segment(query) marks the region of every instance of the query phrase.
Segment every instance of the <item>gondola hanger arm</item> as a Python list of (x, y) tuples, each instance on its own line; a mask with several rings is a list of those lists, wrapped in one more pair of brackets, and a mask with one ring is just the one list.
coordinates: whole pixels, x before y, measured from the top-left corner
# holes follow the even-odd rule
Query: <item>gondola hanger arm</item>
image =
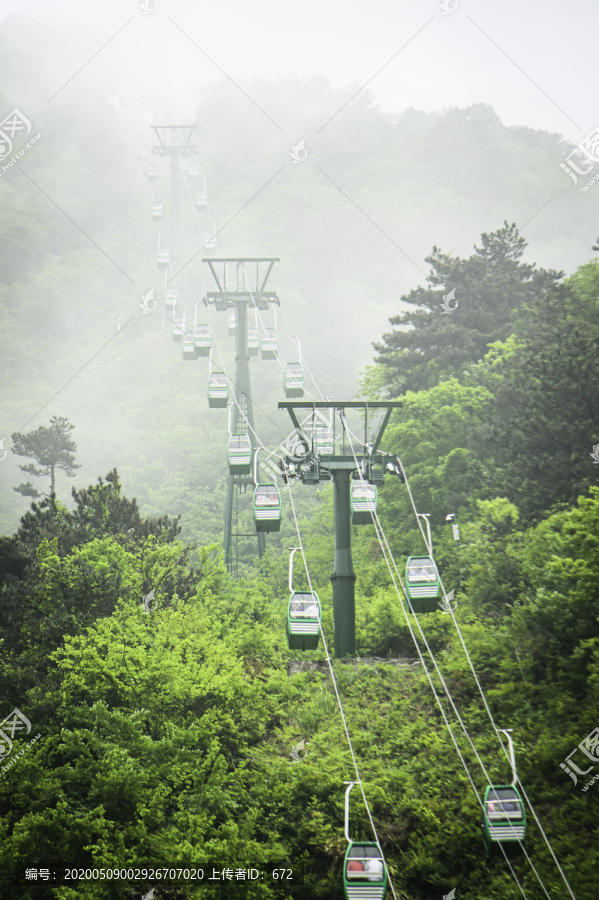
[(431, 558), (433, 558), (432, 539), (429, 518), (431, 514), (416, 513), (417, 517), (424, 520), (426, 525), (427, 536), (426, 541), (429, 554)]
[(511, 786), (515, 787), (518, 781), (514, 749), (511, 735), (512, 729), (499, 729), (506, 737), (508, 741), (510, 763), (512, 768), (512, 779)]
[(344, 784), (348, 784), (345, 796), (345, 819), (344, 823), (345, 827), (345, 837), (349, 844), (353, 843), (349, 835), (349, 798), (351, 791), (355, 785), (360, 782), (354, 781), (350, 781), (348, 782), (344, 781)]
[(254, 458), (254, 482), (257, 487), (259, 482), (258, 477), (258, 461), (259, 453), (261, 448), (256, 448)]

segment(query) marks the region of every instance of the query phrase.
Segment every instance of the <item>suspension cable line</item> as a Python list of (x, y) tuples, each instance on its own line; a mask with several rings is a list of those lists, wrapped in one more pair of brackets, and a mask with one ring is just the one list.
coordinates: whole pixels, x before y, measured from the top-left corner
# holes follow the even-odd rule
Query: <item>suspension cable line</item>
[[(303, 361), (300, 360), (308, 373), (321, 399), (324, 400), (324, 396), (309, 367), (304, 357)], [(293, 334), (286, 312), (285, 307), (283, 304), (281, 307), (282, 314), (287, 326), (289, 333), (293, 338)]]
[[(509, 761), (508, 753), (499, 735), (499, 730), (495, 722), (483, 689), (474, 667), (473, 663), (467, 648), (460, 628), (451, 605), (447, 600), (445, 588), (439, 574), (439, 580), (447, 607), (450, 614), (483, 702), (486, 711), (502, 750)], [(572, 900), (576, 900), (575, 896), (560, 863), (556, 856), (550, 841), (520, 780), (518, 779), (529, 808), (542, 835), (546, 845), (557, 867)], [(426, 540), (416, 509), (413, 497), (402, 462), (398, 458), (412, 507), (425, 544)]]
[[(422, 638), (447, 695), (465, 734), (472, 748), (484, 774), (489, 786), (493, 786), (485, 767), (456, 708), (450, 693), (444, 680), (439, 670), (435, 659), (422, 630), (418, 617), (411, 608), (411, 604), (406, 592), (396, 564), (383, 530), (376, 509), (373, 512), (373, 521), (385, 560), (389, 568), (396, 591), (401, 602), (401, 597), (391, 571), (385, 550), (383, 546), (383, 540), (399, 581), (402, 587), (402, 591), (406, 596), (410, 609), (414, 615)], [(520, 785), (535, 819), (539, 825), (541, 831), (563, 878), (570, 892), (572, 897), (576, 900), (566, 879), (544, 832), (532, 805), (519, 779), (517, 780)], [(518, 842), (524, 853), (537, 879), (541, 885), (547, 897), (550, 896), (532, 861), (529, 856), (522, 842), (519, 840)], [(348, 433), (348, 437), (349, 441), (361, 482), (365, 484), (361, 470), (359, 466), (351, 438), (345, 421), (345, 415), (341, 413), (342, 422)], [(446, 591), (439, 577), (446, 604), (451, 611), (454, 622), (459, 630), (453, 611), (448, 601)], [(425, 544), (428, 548), (428, 535), (425, 534), (419, 519), (417, 517), (417, 521)], [(418, 651), (418, 646), (404, 608), (403, 603), (401, 603), (408, 626)], [(401, 460), (398, 459), (405, 480), (409, 490), (406, 473)], [(482, 809), (483, 804), (471, 779), (470, 779)], [(500, 847), (505, 857), (508, 864), (512, 868), (504, 849), (500, 843)], [(417, 516), (412, 496), (410, 491), (410, 496), (416, 516)], [(498, 730), (493, 722), (496, 734), (499, 737)], [(500, 739), (501, 748), (507, 753)]]
[[(203, 249), (207, 249), (214, 255), (214, 249), (209, 246), (209, 242), (215, 235), (209, 235), (205, 229), (197, 213), (196, 207), (191, 195), (187, 179), (185, 172), (183, 172), (183, 180), (192, 211), (195, 223), (201, 235), (201, 239), (205, 242)], [(210, 215), (210, 213), (207, 201), (206, 202), (207, 216), (214, 221)]]
[[(263, 329), (266, 327), (254, 297), (244, 268), (244, 277), (247, 283), (248, 290), (253, 303), (256, 314), (259, 319)], [(301, 364), (308, 372), (317, 390), (321, 397), (323, 396), (318, 385), (312, 375), (304, 358)], [(283, 371), (285, 370), (287, 363), (281, 357), (277, 349), (274, 354)], [(289, 331), (292, 338), (294, 337), (290, 327), (286, 313), (283, 305), (280, 306)], [(313, 394), (304, 387), (305, 392), (312, 400), (318, 400)], [(276, 326), (276, 318), (275, 323)]]
[[(386, 539), (384, 545), (381, 539), (382, 529), (377, 513), (373, 510), (373, 521), (381, 549), (388, 568), (391, 580), (398, 597), (406, 623), (433, 694), (462, 765), (470, 782), (472, 789), (483, 811), (483, 802), (480, 797), (471, 773), (458, 744), (434, 684), (412, 626), (410, 622), (398, 588), (396, 577), (400, 584), (410, 609), (415, 618), (429, 655), (452, 707), (485, 773), (486, 771), (453, 701), (451, 694), (439, 670), (432, 652), (420, 627), (418, 616), (414, 613)], [(526, 899), (526, 895), (515, 873), (505, 850), (500, 844), (501, 849), (516, 882), (522, 894)], [(365, 484), (349, 433), (349, 442), (360, 477), (361, 483)], [(345, 429), (345, 415), (341, 413), (342, 423)], [(394, 575), (389, 558), (394, 562), (395, 575)]]
[[(322, 627), (322, 621), (319, 621), (319, 627), (333, 686), (354, 768), (372, 830), (378, 846), (393, 896), (397, 900), (397, 897), (391, 877), (384, 855), (363, 786), (358, 765), (350, 735), (345, 714), (343, 708), (327, 643)], [(314, 593), (302, 539), (290, 482), (288, 480), (287, 484), (294, 521), (310, 592)], [(244, 416), (247, 424), (253, 433), (261, 448), (268, 451), (258, 435)], [(285, 463), (284, 457), (275, 451), (271, 454), (277, 457)], [(223, 371), (227, 374), (220, 350), (217, 345), (217, 351), (223, 363)], [(238, 404), (238, 408), (243, 415), (242, 411)]]
[[(320, 620), (319, 626), (331, 678), (344, 729), (358, 784), (360, 789), (371, 827), (376, 839), (393, 897), (398, 900), (383, 851), (381, 847), (377, 831), (364, 789), (356, 757), (342, 704), (328, 647), (322, 626), (322, 621)], [(298, 521), (290, 481), (287, 484), (297, 536), (307, 578), (310, 592), (314, 593)]]

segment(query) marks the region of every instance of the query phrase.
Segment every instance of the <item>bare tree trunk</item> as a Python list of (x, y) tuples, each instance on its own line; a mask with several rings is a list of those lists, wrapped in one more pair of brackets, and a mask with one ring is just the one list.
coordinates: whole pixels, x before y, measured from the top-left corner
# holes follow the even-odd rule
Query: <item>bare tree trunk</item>
[(50, 465), (51, 485), (51, 495), (54, 495), (55, 491), (55, 469), (54, 465)]

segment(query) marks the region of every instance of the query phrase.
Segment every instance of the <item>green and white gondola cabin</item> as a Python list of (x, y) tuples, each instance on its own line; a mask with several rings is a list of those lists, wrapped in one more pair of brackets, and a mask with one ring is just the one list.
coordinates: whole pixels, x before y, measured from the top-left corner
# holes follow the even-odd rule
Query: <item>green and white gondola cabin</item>
[(227, 311), (227, 326), (229, 334), (235, 334), (237, 329), (237, 312), (236, 308), (232, 308)]
[(158, 179), (158, 168), (156, 164), (148, 164), (146, 170), (146, 175), (149, 182), (156, 182)]
[(272, 328), (264, 328), (261, 334), (260, 347), (262, 359), (276, 359), (278, 348), (278, 337), (276, 329)]
[(406, 591), (411, 603), (412, 609), (417, 613), (423, 613), (435, 611), (440, 594), (440, 583), (435, 563), (431, 557), (410, 557), (407, 562), (406, 569)]
[(183, 334), (182, 351), (182, 355), (185, 360), (196, 360), (196, 352), (193, 334), (187, 333)]
[(226, 408), (228, 404), (229, 394), (229, 385), (227, 376), (221, 372), (214, 372), (210, 374), (208, 384), (208, 398), (209, 408)]
[(207, 194), (204, 190), (196, 193), (195, 202), (197, 209), (202, 209), (206, 208), (207, 204)]
[(158, 201), (154, 201), (152, 204), (152, 221), (163, 221), (163, 206), (162, 202)]
[(159, 268), (168, 268), (170, 261), (170, 253), (168, 249), (159, 249), (157, 253), (157, 263)]
[(484, 796), (483, 819), (484, 836), (488, 851), (493, 844), (502, 844), (523, 841), (526, 835), (526, 813), (522, 798), (517, 788), (511, 785), (495, 785), (487, 787)]
[(315, 592), (293, 591), (289, 600), (286, 630), (289, 649), (298, 650), (308, 650), (317, 649), (320, 635), (321, 608), (318, 596)]
[(358, 482), (351, 485), (351, 517), (352, 524), (373, 524), (373, 515), (376, 511), (377, 505), (378, 494), (376, 486), (366, 483)]
[(284, 389), (286, 398), (299, 398), (304, 396), (304, 373), (303, 368), (300, 363), (287, 363), (284, 372)]
[(351, 842), (347, 849), (344, 864), (344, 895), (347, 900), (384, 900), (387, 887), (387, 877), (380, 850), (375, 842)]
[(210, 324), (197, 324), (195, 328), (194, 340), (196, 353), (199, 356), (208, 357), (212, 346), (212, 330)]
[(332, 429), (325, 426), (316, 426), (314, 430), (314, 451), (319, 455), (330, 455), (334, 454), (334, 435)]
[(276, 532), (280, 531), (281, 521), (281, 497), (278, 488), (273, 482), (269, 484), (258, 484), (255, 488), (253, 498), (253, 512), (255, 527), (257, 532)]
[(234, 434), (229, 437), (228, 454), (228, 460), (229, 470), (234, 474), (251, 474), (252, 449), (250, 439), (247, 434)]
[(260, 347), (259, 334), (257, 328), (248, 327), (247, 332), (247, 352), (250, 357), (258, 355)]

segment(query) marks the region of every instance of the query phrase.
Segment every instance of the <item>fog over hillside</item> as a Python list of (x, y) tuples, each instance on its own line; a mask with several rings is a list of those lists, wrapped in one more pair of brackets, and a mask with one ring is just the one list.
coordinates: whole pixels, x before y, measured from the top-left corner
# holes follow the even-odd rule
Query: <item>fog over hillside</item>
[[(353, 396), (390, 317), (402, 310), (401, 296), (427, 280), (427, 256), (435, 245), (456, 257), (469, 257), (481, 234), (515, 221), (528, 243), (525, 260), (569, 272), (592, 256), (599, 189), (575, 186), (559, 163), (595, 125), (583, 91), (585, 51), (598, 12), (589, 4), (575, 4), (583, 30), (547, 14), (541, 3), (522, 10), (515, 4), (422, 3), (403, 10), (385, 2), (372, 15), (333, 4), (322, 10), (306, 3), (285, 11), (275, 4), (214, 6), (201, 12), (193, 3), (158, 0), (127, 4), (9, 3), (0, 29), (3, 110), (19, 109), (41, 137), (0, 179), (4, 226), (13, 236), (3, 247), (5, 340), (3, 412), (6, 434), (56, 413), (75, 421), (82, 462), (74, 483), (82, 484), (114, 460), (124, 467), (130, 450), (133, 473), (143, 464), (150, 482), (157, 455), (167, 469), (176, 458), (157, 438), (149, 396), (162, 394), (181, 425), (198, 421), (215, 448), (225, 437), (196, 405), (204, 403), (205, 373), (187, 371), (169, 342), (167, 321), (139, 315), (139, 299), (164, 279), (156, 267), (157, 228), (150, 216), (152, 197), (170, 203), (168, 161), (161, 161), (158, 183), (150, 185), (140, 166), (156, 141), (152, 124), (193, 124), (201, 178), (206, 180), (210, 208), (198, 218), (189, 185), (180, 188), (180, 257), (177, 284), (190, 306), (213, 287), (203, 256), (278, 256), (270, 284), (283, 300), (287, 323), (280, 317), (282, 359), (297, 356), (296, 334), (311, 372), (326, 396)], [(275, 411), (281, 372), (254, 366), (256, 392), (269, 406), (261, 425), (271, 441), (288, 426)], [(560, 35), (562, 65), (557, 69), (547, 46)], [(219, 232), (216, 252), (203, 248), (213, 222)], [(11, 496), (5, 525), (16, 525), (19, 504)], [(149, 486), (134, 475), (131, 488), (142, 495)], [(0, 477), (11, 484), (19, 472), (3, 467)], [(114, 340), (115, 331), (135, 313), (138, 317)], [(221, 345), (232, 361), (232, 347), (222, 331)], [(124, 411), (133, 402), (139, 411), (133, 417)]]

